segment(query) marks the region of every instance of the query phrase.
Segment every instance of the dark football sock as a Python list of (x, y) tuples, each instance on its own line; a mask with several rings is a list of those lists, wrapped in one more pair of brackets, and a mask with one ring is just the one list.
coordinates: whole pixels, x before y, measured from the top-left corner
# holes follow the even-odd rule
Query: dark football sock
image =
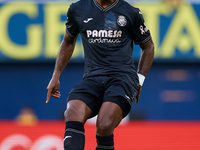
[(96, 150), (114, 150), (114, 143), (113, 134), (109, 136), (100, 136), (96, 135), (97, 143)]
[(66, 122), (65, 132), (64, 141), (64, 149), (67, 150), (84, 150), (85, 142), (84, 126), (81, 122), (73, 121), (68, 121), (70, 122)]

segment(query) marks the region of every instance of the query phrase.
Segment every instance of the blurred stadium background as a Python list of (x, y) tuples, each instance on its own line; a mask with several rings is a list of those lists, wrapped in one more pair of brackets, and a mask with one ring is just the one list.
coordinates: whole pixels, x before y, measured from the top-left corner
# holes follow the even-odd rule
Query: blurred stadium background
[[(65, 32), (66, 13), (70, 4), (77, 0), (37, 0), (27, 1), (23, 0), (19, 1), (15, 0), (0, 0), (0, 150), (62, 150), (62, 140), (64, 128), (63, 113), (66, 107), (66, 101), (67, 95), (71, 88), (81, 80), (83, 72), (83, 51), (79, 36), (75, 51), (72, 58), (61, 76), (61, 82), (60, 91), (63, 96), (59, 99), (51, 98), (48, 104), (45, 103), (46, 97), (46, 87), (52, 75), (55, 60), (60, 43)], [(129, 115), (115, 131), (115, 136), (116, 150), (128, 150), (132, 149), (145, 150), (200, 150), (200, 77), (200, 0), (127, 0), (128, 2), (141, 9), (148, 27), (151, 31), (153, 39), (155, 43), (155, 60), (143, 86), (141, 95), (139, 105), (134, 105)], [(95, 149), (95, 125), (93, 120), (86, 122), (86, 150), (91, 150)], [(140, 55), (140, 50), (138, 46), (135, 46), (133, 56), (136, 66)]]

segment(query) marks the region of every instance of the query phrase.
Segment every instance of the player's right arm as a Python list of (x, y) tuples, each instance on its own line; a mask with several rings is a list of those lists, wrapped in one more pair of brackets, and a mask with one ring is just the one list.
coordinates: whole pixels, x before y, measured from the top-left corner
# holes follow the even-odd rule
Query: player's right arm
[(50, 96), (57, 98), (60, 98), (60, 91), (59, 93), (58, 89), (60, 85), (59, 78), (62, 72), (68, 63), (73, 53), (75, 46), (76, 40), (78, 35), (74, 37), (68, 36), (70, 35), (66, 32), (63, 39), (61, 44), (60, 47), (57, 57), (53, 74), (51, 79), (47, 87), (48, 92), (47, 94), (46, 103), (48, 103), (50, 98)]

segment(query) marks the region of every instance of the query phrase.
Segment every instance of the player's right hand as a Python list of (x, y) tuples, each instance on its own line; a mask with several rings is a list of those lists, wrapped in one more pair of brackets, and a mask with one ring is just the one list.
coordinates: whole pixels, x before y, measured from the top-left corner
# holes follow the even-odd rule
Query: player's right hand
[(61, 95), (59, 91), (58, 91), (60, 84), (59, 80), (53, 79), (51, 79), (47, 87), (48, 93), (47, 94), (46, 103), (48, 103), (50, 98), (50, 96), (57, 98), (60, 98)]

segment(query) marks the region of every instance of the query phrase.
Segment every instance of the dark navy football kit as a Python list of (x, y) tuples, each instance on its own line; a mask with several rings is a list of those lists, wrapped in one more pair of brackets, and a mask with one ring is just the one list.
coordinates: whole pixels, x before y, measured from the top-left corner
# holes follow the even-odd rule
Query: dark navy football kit
[(134, 44), (143, 44), (149, 41), (151, 38), (150, 32), (144, 22), (143, 16), (140, 10), (132, 6), (123, 0), (117, 0), (106, 8), (104, 8), (95, 0), (81, 0), (72, 4), (68, 10), (67, 16), (66, 31), (71, 37), (75, 37), (80, 34), (84, 50), (84, 73), (82, 81), (72, 89), (68, 96), (68, 101), (77, 99), (82, 101), (87, 104), (92, 111), (91, 117), (97, 115), (102, 103), (108, 101), (118, 104), (121, 108), (123, 112), (123, 118), (127, 115), (135, 101), (139, 86), (138, 78), (132, 55)]

